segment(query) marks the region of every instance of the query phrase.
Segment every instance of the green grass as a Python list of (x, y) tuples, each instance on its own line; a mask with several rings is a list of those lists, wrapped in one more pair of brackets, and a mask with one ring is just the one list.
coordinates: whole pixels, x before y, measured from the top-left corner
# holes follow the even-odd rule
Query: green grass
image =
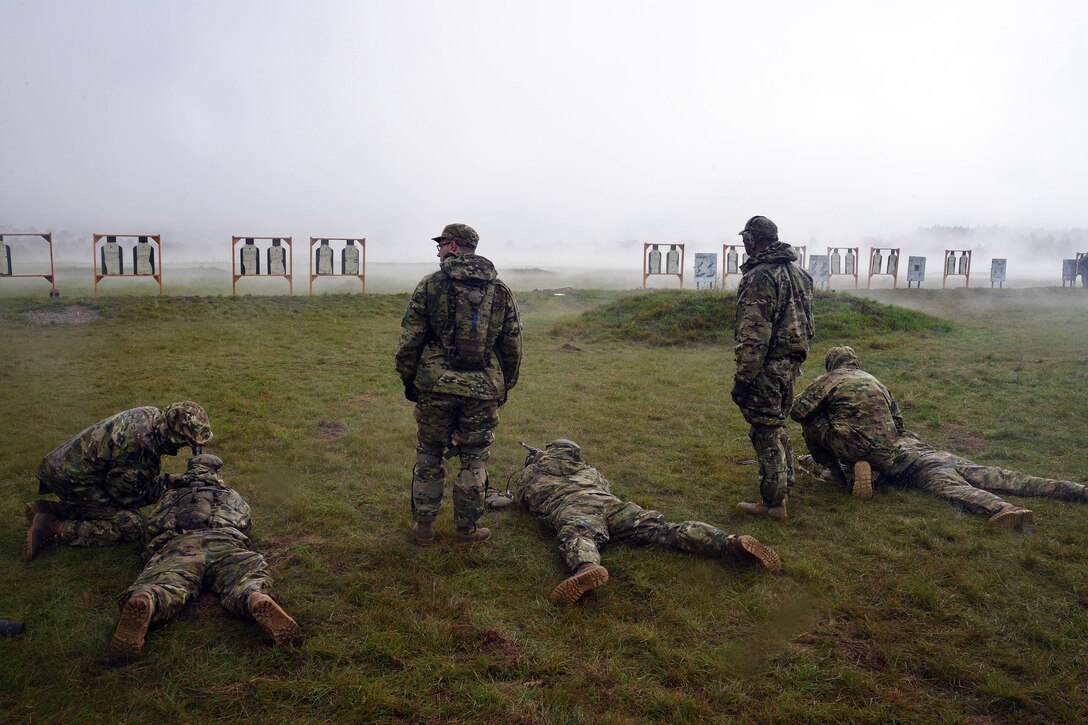
[[(612, 581), (568, 611), (551, 608), (546, 595), (565, 575), (551, 535), (520, 511), (488, 516), (495, 540), (466, 552), (416, 549), (408, 539), (408, 490), (415, 428), (392, 364), (406, 295), (297, 298), (105, 298), (89, 302), (103, 317), (87, 325), (42, 327), (24, 313), (54, 303), (22, 297), (0, 301), (0, 441), (0, 616), (27, 620), (28, 635), (0, 642), (0, 719), (7, 721), (378, 721), (401, 722), (877, 721), (1072, 722), (1088, 718), (1088, 506), (1031, 500), (1040, 523), (1030, 536), (989, 529), (983, 520), (918, 492), (884, 488), (866, 505), (830, 486), (803, 481), (784, 524), (749, 520), (734, 505), (756, 494), (756, 471), (735, 461), (752, 457), (745, 424), (727, 397), (732, 374), (729, 297), (689, 293), (619, 293), (519, 294), (527, 331), (523, 380), (503, 409), (490, 471), (500, 483), (523, 459), (516, 442), (574, 437), (621, 495), (676, 519), (696, 518), (760, 538), (780, 551), (785, 570), (776, 576), (662, 550), (617, 546), (604, 553)], [(24, 530), (22, 502), (35, 496), (34, 471), (42, 454), (86, 425), (123, 408), (187, 398), (206, 405), (217, 437), (209, 449), (226, 460), (224, 475), (255, 509), (254, 545), (271, 560), (279, 597), (308, 635), (301, 647), (278, 651), (261, 642), (253, 625), (198, 606), (150, 635), (142, 659), (124, 668), (107, 668), (101, 658), (117, 617), (116, 599), (141, 568), (135, 547), (51, 550), (29, 565), (18, 561)], [(881, 300), (911, 304), (941, 319), (836, 293), (816, 299), (821, 336), (800, 386), (820, 372), (825, 346), (848, 342), (903, 403), (910, 428), (975, 460), (1057, 477), (1088, 481), (1085, 299), (1057, 291), (1000, 295), (971, 291), (882, 294)], [(437, 529), (447, 541), (453, 531), (447, 499)], [(658, 326), (657, 337), (635, 337), (640, 325)]]

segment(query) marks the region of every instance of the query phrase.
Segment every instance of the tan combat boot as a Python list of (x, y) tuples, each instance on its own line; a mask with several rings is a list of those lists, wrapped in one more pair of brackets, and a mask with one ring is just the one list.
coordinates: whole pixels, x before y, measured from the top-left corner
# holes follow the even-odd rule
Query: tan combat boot
[(1020, 528), (1024, 526), (1033, 524), (1033, 512), (1027, 509), (1009, 504), (1006, 508), (989, 518), (989, 523), (995, 527), (1001, 529)]
[(602, 565), (586, 562), (579, 566), (575, 574), (565, 580), (555, 587), (551, 593), (550, 598), (551, 603), (559, 606), (570, 605), (577, 601), (582, 595), (591, 590), (600, 587), (608, 581), (608, 571)]
[(727, 540), (726, 549), (732, 557), (739, 562), (750, 565), (757, 565), (772, 571), (778, 571), (781, 567), (780, 557), (774, 549), (759, 542), (753, 537), (748, 535), (734, 536)]
[(780, 506), (772, 507), (763, 502), (757, 503), (740, 502), (738, 506), (743, 512), (756, 516), (765, 516), (775, 520), (783, 520), (787, 518), (786, 505), (784, 501)]
[(51, 513), (59, 519), (65, 519), (67, 514), (64, 504), (58, 501), (40, 499), (33, 501), (27, 502), (24, 507), (24, 512), (28, 523), (33, 521), (34, 516), (39, 513)]
[(153, 600), (150, 594), (146, 592), (139, 592), (130, 597), (122, 607), (120, 619), (108, 649), (108, 657), (112, 660), (126, 659), (138, 655), (142, 649), (154, 610)]
[(263, 632), (270, 638), (275, 646), (280, 646), (300, 640), (302, 636), (301, 628), (272, 598), (262, 592), (252, 592), (248, 597), (246, 603), (249, 612)]
[(412, 528), (412, 535), (416, 543), (422, 547), (430, 547), (435, 545), (435, 534), (433, 530), (432, 522), (414, 522)]
[(34, 515), (30, 526), (27, 531), (23, 554), (23, 561), (30, 562), (41, 550), (54, 541), (56, 534), (57, 518), (54, 514), (47, 512), (39, 512)]
[(873, 496), (873, 478), (870, 464), (866, 461), (856, 461), (853, 468), (854, 480), (852, 490), (852, 494), (854, 498), (865, 501), (871, 500)]
[(453, 540), (454, 545), (470, 545), (487, 540), (491, 535), (490, 529), (476, 526), (470, 527), (465, 527), (457, 526)]

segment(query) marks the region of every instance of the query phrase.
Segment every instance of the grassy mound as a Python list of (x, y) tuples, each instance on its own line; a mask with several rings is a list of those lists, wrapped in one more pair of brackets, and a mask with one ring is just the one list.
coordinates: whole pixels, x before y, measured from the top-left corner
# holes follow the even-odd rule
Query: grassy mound
[[(605, 305), (587, 311), (575, 319), (561, 321), (552, 326), (549, 333), (558, 337), (601, 341), (618, 340), (641, 342), (652, 345), (667, 346), (697, 343), (732, 343), (736, 311), (737, 294), (725, 292), (700, 292), (669, 290), (627, 296)], [(942, 333), (952, 331), (953, 325), (947, 321), (922, 313), (844, 294), (818, 292), (815, 301), (817, 341), (849, 340), (899, 333)]]

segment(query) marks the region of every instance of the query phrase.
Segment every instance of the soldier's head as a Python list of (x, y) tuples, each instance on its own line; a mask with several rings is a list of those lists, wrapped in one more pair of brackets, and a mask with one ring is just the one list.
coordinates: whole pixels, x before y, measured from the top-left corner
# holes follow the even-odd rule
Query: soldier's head
[(835, 346), (828, 349), (825, 358), (825, 368), (828, 373), (841, 367), (847, 367), (860, 368), (860, 360), (852, 347), (846, 346)]
[(445, 258), (450, 252), (463, 252), (474, 253), (479, 241), (479, 236), (473, 228), (463, 223), (455, 223), (446, 225), (441, 234), (433, 239), (438, 245), (438, 256), (440, 260)]
[(179, 446), (186, 445), (195, 448), (201, 447), (212, 439), (213, 435), (207, 415), (201, 406), (191, 401), (182, 401), (169, 406), (164, 410), (165, 426), (165, 433), (168, 441), (175, 446), (174, 450), (175, 454)]
[(224, 486), (220, 473), (223, 463), (222, 459), (212, 454), (199, 454), (191, 457), (187, 463), (187, 470), (181, 477), (181, 482), (187, 485), (207, 485), (211, 484)]
[(771, 244), (778, 241), (778, 228), (770, 219), (758, 215), (750, 218), (740, 233), (747, 253), (752, 255), (764, 249)]
[(545, 447), (545, 452), (552, 454), (567, 454), (579, 459), (581, 458), (581, 447), (576, 443), (568, 439), (559, 439), (549, 442)]

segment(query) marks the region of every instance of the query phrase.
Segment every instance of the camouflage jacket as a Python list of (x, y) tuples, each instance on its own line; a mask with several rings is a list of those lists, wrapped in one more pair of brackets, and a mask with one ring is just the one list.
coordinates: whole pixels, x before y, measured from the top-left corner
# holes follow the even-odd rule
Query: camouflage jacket
[(609, 483), (597, 469), (584, 461), (579, 453), (570, 449), (545, 450), (537, 460), (526, 467), (511, 486), (511, 492), (515, 500), (531, 512), (557, 527), (565, 509), (572, 506), (594, 506), (614, 504), (621, 501), (611, 493)]
[(240, 494), (225, 486), (221, 477), (213, 472), (205, 470), (195, 472), (191, 470), (178, 477), (172, 477), (171, 487), (159, 501), (147, 519), (149, 542), (144, 554), (149, 557), (162, 549), (164, 545), (176, 536), (197, 531), (213, 529), (234, 535), (242, 541), (246, 541), (252, 522), (250, 507)]
[(46, 485), (50, 479), (64, 479), (79, 487), (93, 487), (101, 489), (122, 505), (137, 508), (157, 500), (165, 489), (165, 482), (160, 475), (162, 454), (175, 455), (179, 447), (162, 434), (165, 424), (163, 413), (157, 408), (148, 406), (126, 410), (93, 425), (50, 452), (43, 460), (39, 469), (39, 477)]
[(742, 266), (744, 276), (739, 284), (735, 331), (736, 382), (752, 383), (764, 367), (764, 360), (789, 357), (801, 362), (805, 360), (815, 330), (812, 307), (813, 299), (812, 277), (795, 263), (799, 256), (787, 243), (775, 242), (762, 252), (749, 258)]
[(874, 376), (860, 369), (858, 358), (849, 347), (833, 347), (828, 352), (826, 363), (827, 372), (814, 380), (794, 402), (790, 414), (794, 420), (803, 423), (818, 415), (826, 415), (833, 433), (848, 440), (860, 450), (877, 448), (888, 450), (894, 447), (897, 440), (904, 430), (903, 418), (897, 403), (886, 387)]
[[(405, 384), (412, 383), (420, 393), (442, 393), (484, 400), (501, 400), (517, 384), (522, 354), (521, 325), (515, 300), (511, 291), (498, 278), (493, 264), (484, 257), (466, 253), (451, 253), (444, 258), (440, 270), (424, 278), (415, 289), (401, 323), (402, 331), (396, 358), (396, 370)], [(449, 363), (442, 342), (452, 323), (449, 312), (452, 280), (470, 280), (493, 281), (496, 286), (489, 323), (496, 331), (494, 346), (488, 355), (483, 370), (457, 369)]]

